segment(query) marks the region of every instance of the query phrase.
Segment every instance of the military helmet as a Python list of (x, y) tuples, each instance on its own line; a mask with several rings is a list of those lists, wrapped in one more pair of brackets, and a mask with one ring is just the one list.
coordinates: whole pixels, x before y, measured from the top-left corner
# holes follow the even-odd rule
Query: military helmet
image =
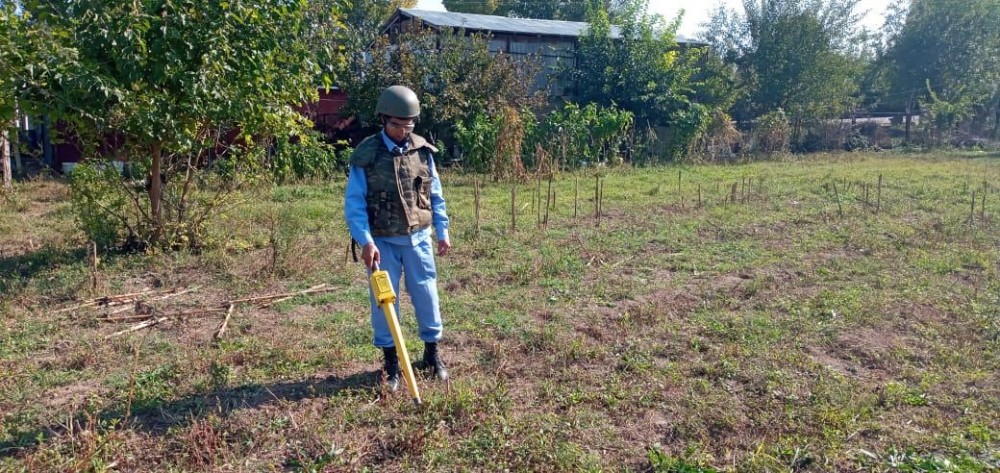
[(381, 93), (376, 106), (376, 113), (392, 117), (403, 118), (416, 118), (420, 113), (420, 106), (418, 97), (412, 90), (407, 87), (399, 85), (395, 85), (387, 88)]

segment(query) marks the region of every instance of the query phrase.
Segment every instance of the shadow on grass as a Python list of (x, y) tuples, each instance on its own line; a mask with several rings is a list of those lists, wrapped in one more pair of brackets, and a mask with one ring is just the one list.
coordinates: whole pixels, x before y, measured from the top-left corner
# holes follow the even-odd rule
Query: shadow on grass
[(82, 263), (87, 260), (87, 251), (84, 247), (74, 248), (55, 248), (46, 246), (34, 251), (22, 254), (9, 256), (0, 256), (0, 294), (10, 294), (26, 285), (32, 280), (44, 272), (63, 266)]
[[(159, 436), (165, 435), (171, 428), (184, 427), (210, 414), (225, 417), (233, 413), (277, 402), (296, 402), (306, 399), (333, 396), (346, 389), (376, 389), (381, 383), (381, 371), (373, 370), (339, 378), (332, 377), (266, 385), (262, 384), (252, 384), (191, 395), (176, 400), (156, 404), (133, 412), (122, 428), (135, 430)], [(49, 438), (63, 435), (68, 430), (64, 422), (31, 430), (11, 433), (13, 440), (0, 442), (0, 458), (15, 457), (37, 447)], [(108, 425), (110, 421), (125, 418), (124, 409), (117, 407), (98, 411), (97, 416), (87, 416), (85, 410), (74, 413), (75, 423), (82, 426), (89, 417), (96, 418), (100, 425)]]

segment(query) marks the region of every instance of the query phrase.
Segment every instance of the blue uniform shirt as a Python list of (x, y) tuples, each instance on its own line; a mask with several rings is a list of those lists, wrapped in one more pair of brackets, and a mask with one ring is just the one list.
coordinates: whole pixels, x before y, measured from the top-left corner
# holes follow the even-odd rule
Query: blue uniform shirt
[[(348, 179), (345, 194), (344, 212), (351, 236), (362, 246), (375, 241), (371, 234), (366, 206), (367, 183), (364, 169), (350, 164)], [(432, 222), (439, 240), (448, 239), (449, 220), (447, 216), (445, 200), (442, 191), (442, 186), (431, 155), (429, 161), (430, 172), (432, 176), (431, 189)], [(393, 244), (401, 244), (414, 245), (430, 237), (430, 228), (425, 228), (410, 235), (379, 238)], [(390, 151), (398, 146), (382, 131), (380, 135), (385, 145)]]

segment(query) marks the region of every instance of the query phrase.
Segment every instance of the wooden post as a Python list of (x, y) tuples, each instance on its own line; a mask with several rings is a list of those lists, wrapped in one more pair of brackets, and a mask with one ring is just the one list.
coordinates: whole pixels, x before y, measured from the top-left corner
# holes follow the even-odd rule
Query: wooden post
[(679, 197), (681, 194), (681, 187), (682, 171), (678, 171), (677, 184), (677, 193)]
[(734, 204), (736, 203), (736, 199), (737, 195), (738, 187), (739, 184), (736, 182), (734, 182), (731, 189), (730, 200), (731, 203)]
[(875, 214), (879, 214), (881, 207), (882, 195), (882, 191), (883, 175), (879, 173), (877, 188), (877, 201)]
[(980, 218), (981, 222), (985, 222), (985, 216), (986, 198), (988, 191), (988, 184), (985, 180), (981, 198), (980, 213)]
[(698, 193), (698, 207), (701, 208), (703, 204), (702, 201), (702, 190), (700, 182), (697, 189)]
[(511, 225), (510, 229), (511, 233), (516, 233), (516, 184), (511, 186)]
[(976, 204), (977, 195), (975, 190), (973, 190), (972, 193), (970, 213), (969, 215), (968, 222), (970, 224), (974, 223), (975, 210)]
[(475, 235), (478, 237), (481, 231), (481, 189), (480, 182), (477, 178), (474, 185), (475, 201)]
[(599, 228), (601, 224), (601, 220), (603, 213), (603, 193), (604, 183), (603, 179), (599, 179), (598, 183), (597, 218), (597, 225)]
[(599, 209), (600, 187), (600, 176), (595, 176), (595, 183), (594, 206), (594, 213), (595, 219), (599, 219)]
[(579, 190), (579, 176), (575, 176), (574, 201), (574, 219), (578, 218), (578, 212)]
[(552, 205), (552, 174), (550, 174), (547, 190), (547, 197), (545, 210), (544, 215), (543, 226), (547, 227), (549, 219), (549, 212)]
[(836, 201), (837, 202), (839, 218), (843, 218), (844, 216), (841, 201), (839, 195), (838, 189), (835, 181), (832, 183)]
[(535, 199), (538, 202), (535, 208), (536, 212), (536, 224), (541, 225), (542, 219), (542, 209), (540, 197), (541, 187), (541, 178), (539, 174), (536, 179), (537, 184), (536, 188)]

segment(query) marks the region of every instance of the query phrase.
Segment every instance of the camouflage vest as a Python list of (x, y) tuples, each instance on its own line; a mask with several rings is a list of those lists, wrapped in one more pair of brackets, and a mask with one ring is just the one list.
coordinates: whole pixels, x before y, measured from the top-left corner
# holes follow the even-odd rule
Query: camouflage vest
[(396, 155), (387, 149), (381, 135), (377, 134), (367, 138), (360, 143), (351, 156), (351, 164), (364, 169), (367, 183), (366, 205), (370, 228), (373, 236), (404, 236), (429, 227), (432, 222), (430, 191), (432, 178), (430, 172), (430, 153), (438, 150), (419, 135), (410, 133), (410, 146), (406, 153)]

